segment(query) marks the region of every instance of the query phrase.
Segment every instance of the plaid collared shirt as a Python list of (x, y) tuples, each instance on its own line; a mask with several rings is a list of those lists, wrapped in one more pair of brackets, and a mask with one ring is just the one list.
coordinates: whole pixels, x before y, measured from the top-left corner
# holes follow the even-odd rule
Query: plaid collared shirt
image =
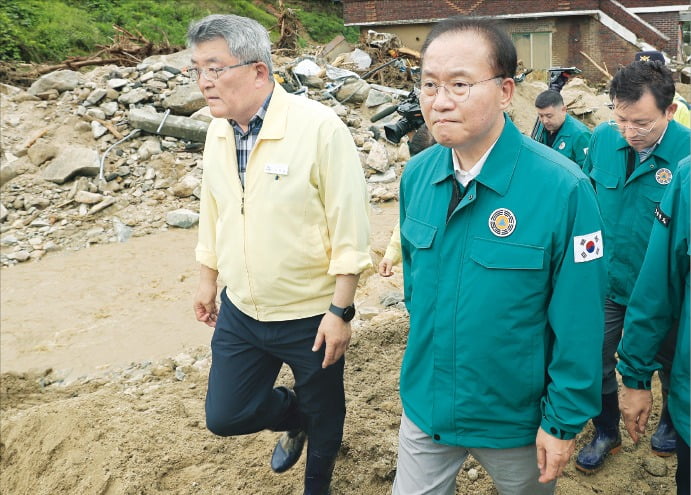
[(236, 154), (238, 166), (238, 172), (243, 188), (245, 184), (245, 177), (248, 158), (257, 141), (257, 138), (263, 124), (263, 120), (265, 116), (271, 99), (272, 92), (266, 99), (260, 108), (250, 121), (246, 133), (233, 119), (228, 119), (229, 123), (233, 127), (236, 147)]

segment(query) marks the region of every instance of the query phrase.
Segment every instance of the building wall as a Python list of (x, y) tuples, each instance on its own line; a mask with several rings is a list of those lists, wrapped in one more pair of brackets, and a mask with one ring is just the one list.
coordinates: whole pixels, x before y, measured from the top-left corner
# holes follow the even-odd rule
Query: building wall
[[(642, 13), (637, 15), (668, 37), (670, 41), (665, 41), (652, 30), (636, 22), (635, 17), (621, 14), (618, 5), (630, 8), (651, 7), (666, 7), (684, 4), (677, 0), (621, 0), (614, 2), (607, 0), (560, 0), (549, 5), (531, 0), (485, 0), (481, 2), (453, 2), (437, 0), (422, 2), (418, 0), (342, 0), (345, 24), (375, 24), (364, 28), (400, 33), (407, 46), (418, 50), (422, 42), (415, 40), (420, 37), (418, 32), (427, 32), (429, 28), (428, 24), (437, 20), (456, 15), (492, 16), (497, 15), (523, 15), (530, 12), (541, 13), (553, 8), (556, 12), (605, 10), (616, 20), (634, 32), (638, 38), (643, 38), (671, 56), (677, 55), (679, 13), (675, 11), (660, 13)], [(417, 28), (406, 28), (398, 27), (415, 21)]]
[[(382, 23), (402, 21), (429, 20), (436, 20), (455, 15), (480, 15), (484, 16), (535, 13), (543, 13), (547, 11), (561, 11), (598, 10), (607, 2), (603, 0), (561, 0), (554, 2), (537, 2), (533, 0), (489, 0), (466, 2), (435, 0), (422, 1), (418, 0), (342, 0), (345, 23), (359, 24), (369, 22), (377, 22)], [(618, 3), (628, 8), (657, 7), (664, 7), (672, 5), (685, 5), (688, 0), (618, 0)]]
[[(370, 22), (378, 22), (382, 23), (404, 21), (427, 20), (437, 20), (456, 15), (466, 15), (487, 16), (541, 12), (554, 9), (554, 7), (547, 7), (545, 2), (537, 2), (533, 0), (485, 0), (481, 2), (422, 1), (416, 0), (342, 0), (345, 23), (353, 23), (358, 24)], [(567, 11), (572, 10), (591, 10), (598, 9), (599, 0), (561, 0), (555, 3), (557, 10)]]
[[(482, 16), (524, 14), (531, 12), (543, 13), (547, 10), (545, 3), (532, 0), (486, 0), (482, 2), (465, 2), (402, 0), (343, 0), (345, 23), (376, 23), (362, 27), (362, 32), (370, 30), (395, 33), (406, 47), (419, 50), (434, 21), (455, 15), (469, 15)], [(639, 48), (621, 38), (591, 15), (505, 20), (510, 33), (525, 32), (552, 32), (552, 66), (575, 66), (583, 70), (583, 77), (592, 82), (603, 82), (608, 78), (579, 52), (584, 52), (598, 64), (613, 75), (619, 65), (630, 62)], [(638, 13), (639, 17), (668, 37), (670, 41), (665, 41), (653, 31), (635, 22), (635, 17), (615, 15), (615, 19), (634, 31), (638, 37), (655, 38), (646, 40), (673, 57), (677, 56), (677, 47), (679, 35), (679, 11), (658, 13)], [(592, 11), (601, 9), (605, 2), (608, 11), (616, 11), (617, 3), (603, 0), (561, 0), (551, 3), (549, 8), (558, 11)], [(679, 4), (679, 0), (619, 0), (619, 4), (629, 8), (646, 7), (662, 7)]]
[(666, 13), (645, 13), (638, 14), (640, 18), (657, 28), (657, 29), (670, 38), (669, 42), (663, 46), (658, 46), (657, 48), (664, 51), (671, 57), (676, 57), (678, 51), (677, 46), (679, 42), (679, 31), (680, 17), (678, 12), (670, 12)]
[[(591, 16), (571, 16), (565, 17), (543, 18), (505, 21), (508, 33), (552, 32), (552, 66), (570, 67), (575, 66), (583, 71), (581, 77), (592, 83), (605, 83), (608, 78), (587, 59), (580, 51), (585, 53), (612, 76), (620, 64), (624, 65), (633, 60), (638, 48), (622, 39)], [(416, 50), (420, 49), (432, 25), (431, 24), (371, 26), (362, 29), (364, 33), (369, 29), (380, 32), (389, 32), (397, 35), (404, 46)]]
[[(620, 65), (626, 65), (634, 60), (634, 55), (639, 49), (634, 45), (621, 38), (601, 23), (593, 19), (581, 28), (580, 33), (582, 37), (579, 50), (585, 53), (611, 75), (615, 74)], [(578, 52), (582, 65), (588, 69), (584, 72), (590, 81), (607, 82), (608, 78), (583, 56)]]
[(564, 67), (575, 66), (583, 71), (580, 76), (591, 83), (603, 83), (609, 79), (590, 61), (581, 52), (585, 53), (601, 67), (613, 75), (620, 63), (627, 63), (633, 60), (635, 54), (639, 49), (635, 46), (622, 39), (591, 16), (572, 16), (528, 21), (514, 21), (508, 24), (510, 33), (521, 32), (552, 31), (552, 65)]
[(361, 33), (366, 33), (369, 29), (373, 29), (374, 31), (392, 33), (398, 37), (402, 45), (408, 48), (419, 51), (421, 48), (423, 43), (433, 24), (431, 23), (427, 23), (423, 24), (413, 24), (389, 26), (378, 26), (368, 27), (361, 29)]

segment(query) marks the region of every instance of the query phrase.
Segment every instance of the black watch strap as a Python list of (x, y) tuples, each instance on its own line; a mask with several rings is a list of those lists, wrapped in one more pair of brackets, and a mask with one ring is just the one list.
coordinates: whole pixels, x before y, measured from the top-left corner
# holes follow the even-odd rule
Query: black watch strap
[(355, 314), (355, 308), (354, 304), (352, 304), (343, 308), (333, 305), (335, 304), (330, 304), (329, 311), (337, 316), (341, 318), (346, 322), (350, 322), (354, 318)]

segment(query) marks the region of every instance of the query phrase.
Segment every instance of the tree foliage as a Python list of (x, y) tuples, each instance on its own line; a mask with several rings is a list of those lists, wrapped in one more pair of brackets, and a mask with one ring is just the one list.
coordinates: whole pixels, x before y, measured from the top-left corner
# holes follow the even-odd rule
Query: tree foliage
[[(0, 61), (57, 62), (72, 57), (91, 54), (112, 43), (114, 34), (113, 26), (120, 26), (130, 32), (137, 33), (154, 43), (168, 43), (172, 46), (184, 46), (186, 32), (190, 22), (213, 13), (232, 13), (253, 18), (270, 30), (277, 28), (278, 1), (228, 0), (1, 0), (0, 5)], [(339, 8), (329, 1), (321, 0), (303, 1), (285, 2), (286, 7), (297, 8), (299, 19), (310, 39), (319, 43), (327, 42), (341, 32), (351, 41), (357, 40), (357, 30), (344, 28)], [(271, 32), (272, 40), (277, 39), (277, 33)]]

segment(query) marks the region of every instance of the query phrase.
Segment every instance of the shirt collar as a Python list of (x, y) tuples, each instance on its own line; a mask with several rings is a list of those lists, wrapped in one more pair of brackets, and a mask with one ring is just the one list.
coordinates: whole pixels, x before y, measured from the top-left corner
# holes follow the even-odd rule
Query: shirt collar
[(660, 137), (654, 144), (647, 148), (641, 150), (637, 152), (639, 156), (639, 163), (641, 163), (648, 159), (659, 146), (661, 143), (666, 132), (670, 125), (667, 125), (663, 131)]
[(456, 153), (452, 151), (452, 160), (456, 179), (465, 187), (467, 186), (469, 182), (479, 175), (490, 153), (494, 147), (498, 139), (497, 138), (478, 161), (467, 171), (462, 169)]
[[(488, 152), (482, 165), (482, 170), (476, 178), (476, 180), (503, 196), (508, 190), (520, 153), (516, 153), (523, 145), (523, 136), (508, 116), (504, 113), (505, 123), (504, 128), (499, 138)], [(454, 174), (452, 152), (451, 148), (444, 148), (444, 156), (448, 157), (444, 163), (436, 167), (434, 171), (430, 173), (430, 181), (434, 184), (441, 182)], [(493, 159), (488, 160), (490, 153)]]
[(233, 128), (242, 136), (246, 136), (256, 130), (255, 135), (261, 127), (264, 119), (266, 115), (267, 111), (273, 92), (271, 92), (264, 101), (262, 105), (251, 119), (250, 119), (247, 131), (243, 131), (239, 124), (233, 119), (228, 119), (228, 121)]

